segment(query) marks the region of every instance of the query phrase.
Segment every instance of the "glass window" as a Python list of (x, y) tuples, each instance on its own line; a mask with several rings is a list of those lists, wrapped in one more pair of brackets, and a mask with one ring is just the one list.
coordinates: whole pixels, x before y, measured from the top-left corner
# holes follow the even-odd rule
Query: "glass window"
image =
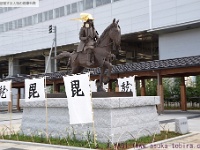
[(18, 23), (17, 26), (19, 28), (23, 27), (22, 26), (22, 19), (17, 20)]
[(93, 8), (93, 0), (84, 0), (84, 10), (86, 10), (92, 8)]
[(120, 1), (118, 0), (113, 0), (113, 2)]
[(8, 23), (8, 30), (12, 30), (13, 28), (13, 26), (12, 21)]
[(110, 3), (111, 3), (111, 0), (96, 0), (96, 5), (97, 7), (103, 5)]
[(14, 29), (17, 29), (18, 27), (18, 21), (16, 19), (14, 22)]
[(71, 14), (71, 9), (70, 4), (66, 6), (67, 11), (67, 15)]
[(44, 22), (45, 21), (53, 19), (53, 10), (49, 10), (51, 11), (47, 11), (43, 13), (44, 18)]
[(43, 13), (39, 13), (38, 16), (38, 23), (43, 22)]
[(96, 7), (103, 5), (102, 4), (101, 0), (96, 0)]
[(0, 32), (4, 32), (4, 25), (2, 24), (0, 24)]
[(28, 25), (32, 25), (32, 16), (28, 16), (30, 17), (27, 17)]
[(55, 12), (55, 18), (58, 18), (59, 16), (59, 8), (56, 8), (54, 12)]
[(77, 5), (78, 8), (79, 13), (80, 12), (83, 11), (83, 1), (79, 1), (78, 3), (78, 7)]
[(8, 25), (9, 27), (8, 23), (5, 23), (4, 26), (5, 31), (8, 31)]
[(0, 13), (3, 13), (3, 8), (0, 8)]
[(49, 20), (53, 19), (53, 10), (50, 10), (49, 13)]
[(3, 10), (5, 10), (2, 12), (7, 12), (8, 8), (6, 7), (5, 6)]
[(33, 14), (32, 20), (33, 18), (32, 24), (34, 24), (38, 23), (37, 20), (38, 20), (37, 15), (38, 14), (34, 15)]
[(65, 14), (64, 6), (59, 8), (60, 10), (60, 17), (64, 16)]
[(77, 11), (77, 3), (72, 3), (71, 6), (72, 10), (71, 11), (72, 13), (76, 13)]
[(45, 12), (44, 13), (44, 21), (48, 20), (48, 11), (47, 11)]
[(29, 25), (28, 24), (27, 18), (23, 18), (24, 27), (25, 26)]
[(8, 11), (12, 10), (13, 8), (12, 7), (8, 7)]

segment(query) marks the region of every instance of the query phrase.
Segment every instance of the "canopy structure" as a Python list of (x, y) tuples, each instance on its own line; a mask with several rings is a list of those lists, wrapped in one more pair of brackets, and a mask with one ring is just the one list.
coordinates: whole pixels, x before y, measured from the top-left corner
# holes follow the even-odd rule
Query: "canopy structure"
[[(187, 106), (186, 105), (187, 101), (186, 94), (186, 90), (185, 86), (184, 77), (191, 76), (200, 75), (200, 56), (193, 56), (189, 57), (185, 57), (172, 59), (151, 61), (135, 63), (129, 63), (117, 65), (113, 65), (111, 80), (115, 80), (120, 77), (126, 77), (136, 75), (136, 80), (142, 80), (141, 95), (145, 97), (145, 87), (144, 80), (146, 79), (153, 78), (157, 78), (158, 82), (157, 89), (157, 95), (161, 96), (161, 106), (160, 110), (163, 111), (164, 109), (164, 95), (163, 91), (162, 78), (165, 77), (181, 77), (181, 83), (180, 87), (181, 95), (181, 110), (187, 110)], [(20, 89), (21, 88), (24, 88), (24, 80), (28, 78), (38, 78), (46, 76), (48, 86), (49, 85), (54, 85), (54, 92), (60, 92), (60, 85), (63, 85), (63, 76), (70, 74), (70, 71), (66, 71), (62, 72), (55, 72), (43, 74), (27, 75), (20, 75), (9, 77), (2, 79), (2, 81), (8, 80), (12, 80), (12, 87)], [(98, 78), (99, 73), (100, 75), (100, 68), (96, 68), (94, 69), (85, 69), (84, 72), (90, 71), (91, 76), (91, 80), (99, 79)], [(18, 95), (19, 93), (20, 95), (20, 90), (19, 91)]]

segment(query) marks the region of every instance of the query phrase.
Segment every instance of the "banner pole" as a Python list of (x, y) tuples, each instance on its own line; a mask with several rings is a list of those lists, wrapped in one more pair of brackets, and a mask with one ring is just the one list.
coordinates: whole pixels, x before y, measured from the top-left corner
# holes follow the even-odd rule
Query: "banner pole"
[(48, 141), (48, 111), (47, 106), (48, 108), (47, 98), (47, 94), (46, 81), (46, 75), (45, 78), (45, 98), (46, 112), (46, 137)]
[[(9, 111), (10, 115), (10, 137), (11, 135), (12, 122), (12, 98), (13, 100), (12, 92), (12, 88), (9, 90), (11, 91), (10, 94), (10, 104), (9, 109), (10, 113)], [(11, 86), (10, 85), (10, 87), (11, 87)]]
[(97, 146), (96, 139), (96, 132), (94, 122), (94, 112), (92, 102), (92, 93), (91, 89), (90, 76), (90, 71), (88, 75), (89, 76), (90, 90), (90, 95), (91, 103), (92, 113), (93, 127), (93, 135), (95, 147)]

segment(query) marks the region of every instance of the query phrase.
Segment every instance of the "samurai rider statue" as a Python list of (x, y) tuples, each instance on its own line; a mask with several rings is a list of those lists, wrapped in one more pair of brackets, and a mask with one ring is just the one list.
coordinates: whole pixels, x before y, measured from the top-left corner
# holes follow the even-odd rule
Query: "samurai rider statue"
[(94, 58), (93, 51), (96, 45), (97, 39), (100, 37), (95, 29), (93, 21), (94, 19), (91, 14), (85, 13), (81, 13), (81, 18), (79, 19), (83, 20), (83, 25), (80, 30), (79, 34), (80, 44), (78, 45), (77, 52), (86, 52), (87, 54), (87, 65), (90, 66), (94, 64)]

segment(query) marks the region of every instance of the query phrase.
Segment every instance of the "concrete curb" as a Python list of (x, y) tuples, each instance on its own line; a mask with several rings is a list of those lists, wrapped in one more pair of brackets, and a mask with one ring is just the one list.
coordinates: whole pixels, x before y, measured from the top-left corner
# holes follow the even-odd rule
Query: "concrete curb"
[(164, 143), (179, 139), (188, 137), (198, 134), (200, 134), (199, 132), (194, 132), (196, 133), (191, 133), (184, 135), (172, 138), (160, 141), (152, 143), (145, 145), (145, 147), (143, 148), (132, 148), (127, 150), (139, 150), (143, 149), (148, 148), (152, 145), (155, 145)]
[(7, 140), (0, 140), (1, 143), (9, 143), (18, 144), (25, 145), (34, 146), (38, 146), (52, 148), (68, 149), (71, 150), (88, 150), (88, 149), (92, 150), (96, 150), (97, 149), (83, 148), (79, 147), (65, 146), (58, 145), (44, 144), (40, 143), (26, 142), (21, 141)]

